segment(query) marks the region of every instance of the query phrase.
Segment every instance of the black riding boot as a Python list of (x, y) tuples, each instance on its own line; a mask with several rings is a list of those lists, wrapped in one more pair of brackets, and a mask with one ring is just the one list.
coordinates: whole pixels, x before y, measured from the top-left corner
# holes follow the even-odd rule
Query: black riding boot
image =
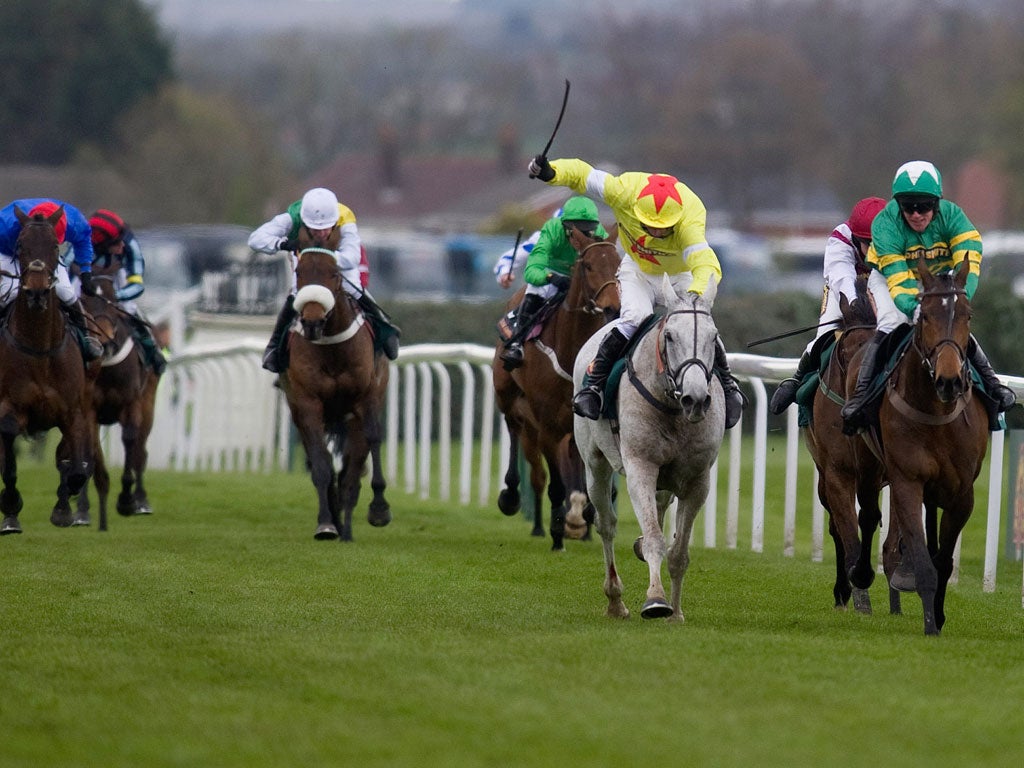
[(127, 314), (132, 327), (132, 335), (142, 348), (145, 362), (151, 367), (158, 376), (162, 375), (166, 367), (166, 361), (153, 336), (149, 325), (140, 318)]
[(289, 295), (286, 299), (278, 316), (269, 342), (264, 353), (262, 363), (263, 368), (274, 373), (279, 373), (287, 367), (287, 353), (280, 349), (282, 338), (294, 320), (297, 314), (294, 308), (294, 295)]
[(533, 319), (544, 303), (543, 297), (538, 294), (526, 293), (514, 317), (511, 337), (506, 343), (500, 357), (506, 370), (512, 370), (522, 365), (523, 359), (523, 345), (524, 338), (531, 328)]
[(857, 377), (854, 393), (849, 397), (841, 411), (843, 422), (843, 433), (847, 435), (855, 435), (862, 429), (866, 427), (862, 412), (866, 404), (867, 392), (878, 371), (881, 361), (879, 352), (884, 341), (889, 333), (877, 330), (875, 336), (865, 345)]
[(967, 345), (967, 354), (982, 380), (988, 393), (996, 401), (999, 412), (1004, 412), (1010, 409), (1016, 402), (1016, 397), (1014, 392), (1000, 382), (980, 344), (972, 334)]
[(68, 320), (74, 329), (78, 338), (84, 362), (88, 363), (103, 356), (103, 347), (99, 340), (89, 334), (85, 314), (80, 302), (76, 301), (75, 303), (64, 305)]
[(719, 336), (716, 340), (715, 369), (720, 379), (725, 397), (725, 428), (730, 429), (739, 421), (746, 401), (745, 397), (731, 373), (724, 344)]
[(600, 343), (595, 357), (588, 366), (579, 391), (573, 399), (573, 409), (576, 414), (589, 419), (598, 420), (602, 410), (604, 386), (614, 363), (618, 360), (629, 341), (618, 327), (611, 330)]
[(367, 291), (363, 291), (357, 299), (357, 303), (375, 325), (375, 330), (382, 338), (381, 347), (388, 359), (393, 360), (397, 359), (399, 351), (399, 338), (401, 334), (401, 330), (382, 309)]
[(794, 403), (799, 388), (805, 377), (816, 369), (818, 363), (805, 351), (799, 361), (798, 366), (793, 377), (785, 379), (780, 383), (770, 402), (769, 409), (775, 415), (782, 414), (788, 407)]

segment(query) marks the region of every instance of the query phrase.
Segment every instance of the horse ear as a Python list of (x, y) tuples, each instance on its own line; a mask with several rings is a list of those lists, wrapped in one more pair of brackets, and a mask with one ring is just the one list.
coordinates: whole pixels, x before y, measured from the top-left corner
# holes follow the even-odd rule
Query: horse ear
[(613, 243), (617, 242), (618, 234), (618, 222), (614, 222), (608, 229), (608, 235), (605, 239), (606, 242)]
[(845, 316), (849, 313), (850, 307), (850, 302), (844, 292), (840, 292), (839, 299), (839, 304), (841, 313)]
[(964, 258), (959, 265), (955, 275), (955, 284), (958, 289), (963, 289), (965, 285), (970, 272), (970, 263), (968, 259)]
[(663, 304), (670, 310), (680, 301), (671, 283), (671, 281), (667, 273), (664, 273), (661, 288), (663, 296)]
[(29, 221), (28, 215), (17, 206), (14, 206), (14, 210), (16, 217), (21, 224), (24, 225)]
[(927, 262), (924, 256), (922, 255), (918, 257), (916, 268), (918, 276), (923, 285), (928, 285), (933, 276), (927, 267)]
[(47, 222), (52, 226), (56, 227), (57, 224), (64, 215), (64, 207), (65, 206), (61, 205), (47, 218)]

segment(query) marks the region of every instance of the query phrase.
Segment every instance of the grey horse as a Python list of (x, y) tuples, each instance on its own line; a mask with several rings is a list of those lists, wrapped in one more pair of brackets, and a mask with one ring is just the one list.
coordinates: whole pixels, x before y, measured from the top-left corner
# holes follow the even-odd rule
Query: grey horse
[[(627, 373), (623, 375), (617, 398), (617, 424), (605, 417), (594, 421), (576, 415), (574, 423), (575, 439), (585, 464), (588, 493), (597, 512), (596, 527), (603, 541), (605, 567), (604, 591), (608, 599), (607, 616), (628, 618), (629, 611), (622, 599), (623, 585), (615, 563), (613, 545), (618, 518), (611, 499), (613, 473), (622, 471), (642, 534), (634, 546), (635, 553), (648, 564), (650, 580), (641, 614), (644, 618), (666, 618), (671, 621), (684, 621), (680, 606), (682, 580), (689, 564), (689, 540), (694, 521), (709, 492), (710, 474), (724, 436), (725, 406), (720, 381), (712, 374), (717, 330), (711, 314), (714, 285), (706, 298), (689, 292), (679, 298), (666, 277), (661, 285), (661, 302), (667, 311), (661, 321), (645, 333), (627, 357)], [(584, 345), (575, 362), (574, 387), (578, 391), (585, 371), (608, 327), (604, 328)], [(675, 536), (669, 548), (663, 530), (665, 513), (674, 498), (678, 500), (675, 516)], [(660, 569), (667, 553), (671, 585), (671, 603), (667, 602)]]

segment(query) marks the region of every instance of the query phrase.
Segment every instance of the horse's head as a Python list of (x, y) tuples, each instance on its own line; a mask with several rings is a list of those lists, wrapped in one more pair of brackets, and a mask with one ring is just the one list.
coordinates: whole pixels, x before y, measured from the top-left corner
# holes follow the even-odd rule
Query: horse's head
[(616, 274), (621, 258), (610, 235), (608, 239), (592, 238), (575, 228), (570, 231), (569, 240), (579, 255), (573, 267), (572, 280), (567, 298), (570, 305), (590, 314), (603, 314), (606, 322), (616, 318), (620, 309), (620, 299)]
[(711, 312), (710, 304), (704, 297), (689, 293), (682, 299), (677, 297), (666, 275), (663, 281), (664, 303), (668, 311), (658, 327), (660, 367), (664, 373), (666, 394), (680, 406), (689, 422), (699, 422), (704, 418), (712, 402), (710, 385), (715, 357), (715, 350), (718, 334)]
[(954, 401), (966, 392), (970, 383), (966, 351), (970, 335), (970, 321), (972, 312), (965, 288), (970, 266), (966, 258), (955, 271), (932, 276), (923, 257), (918, 262), (917, 269), (922, 288), (918, 296), (919, 312), (914, 331), (914, 344), (933, 383), (939, 399), (946, 403)]
[(299, 252), (295, 269), (297, 290), (294, 304), (294, 308), (298, 314), (305, 338), (315, 340), (322, 338), (329, 318), (335, 310), (339, 299), (344, 297), (341, 272), (335, 259), (334, 251), (317, 247), (308, 247)]
[(16, 242), (15, 254), (20, 267), (20, 282), (19, 295), (25, 296), (28, 306), (33, 309), (42, 310), (47, 308), (50, 292), (54, 289), (59, 256), (59, 241), (54, 227), (63, 215), (62, 206), (48, 216), (38, 212), (31, 217), (15, 206), (15, 213), (22, 227)]

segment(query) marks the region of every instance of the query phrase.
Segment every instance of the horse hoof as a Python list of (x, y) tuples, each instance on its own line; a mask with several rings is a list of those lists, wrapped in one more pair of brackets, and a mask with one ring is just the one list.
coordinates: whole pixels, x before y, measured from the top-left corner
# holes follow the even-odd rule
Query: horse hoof
[(70, 513), (56, 510), (51, 513), (50, 521), (54, 526), (63, 528), (71, 526), (73, 521)]
[(641, 537), (637, 537), (633, 544), (633, 551), (636, 557), (642, 562), (646, 562), (642, 549), (643, 539), (642, 535)]
[(500, 511), (506, 516), (511, 516), (517, 514), (520, 509), (520, 497), (518, 492), (506, 488), (500, 492), (498, 499), (498, 506)]
[(371, 505), (367, 518), (370, 525), (374, 527), (382, 527), (386, 526), (391, 522), (392, 518), (389, 507), (386, 504), (381, 507), (376, 508)]
[(337, 528), (332, 524), (319, 525), (313, 537), (317, 540), (335, 540), (339, 538), (339, 534)]
[(890, 579), (890, 587), (899, 592), (916, 592), (916, 577), (912, 569), (900, 565), (896, 568)]
[(869, 615), (872, 613), (872, 609), (869, 592), (865, 589), (854, 588), (852, 591), (852, 599), (855, 611), (862, 614)]
[(653, 598), (646, 601), (641, 611), (642, 618), (647, 619), (666, 618), (672, 615), (673, 611), (670, 605), (663, 599), (657, 598)]
[(140, 515), (149, 515), (153, 514), (152, 507), (147, 503), (137, 506), (135, 514)]
[(91, 518), (87, 515), (81, 515), (75, 517), (72, 521), (71, 525), (76, 527), (81, 526), (87, 526), (91, 525)]
[(19, 522), (16, 518), (10, 517), (12, 518), (5, 518), (1, 524), (0, 522), (0, 535), (18, 534), (23, 533)]

